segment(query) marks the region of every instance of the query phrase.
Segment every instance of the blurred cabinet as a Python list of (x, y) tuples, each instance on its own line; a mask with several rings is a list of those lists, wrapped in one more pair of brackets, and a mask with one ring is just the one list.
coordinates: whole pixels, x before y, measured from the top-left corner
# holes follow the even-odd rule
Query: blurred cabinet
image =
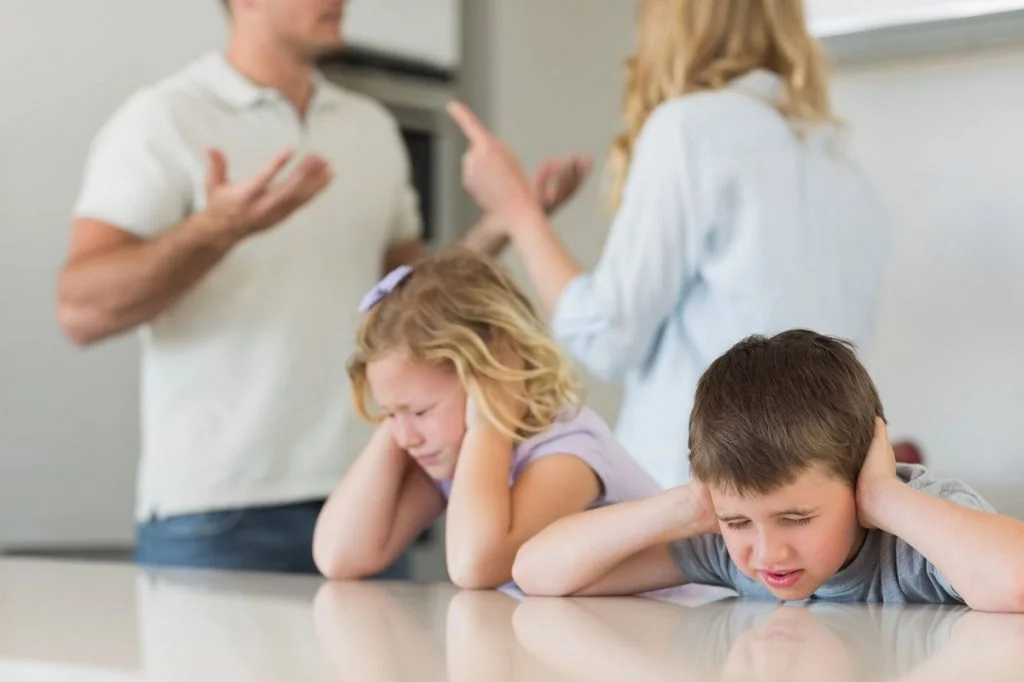
[(1003, 44), (1024, 44), (1024, 0), (805, 0), (812, 30), (822, 41), (832, 57), (838, 62), (880, 59), (959, 51)]
[(346, 8), (345, 27), (346, 42), (352, 48), (375, 55), (445, 71), (456, 71), (462, 59), (461, 22), (463, 0), (349, 0)]

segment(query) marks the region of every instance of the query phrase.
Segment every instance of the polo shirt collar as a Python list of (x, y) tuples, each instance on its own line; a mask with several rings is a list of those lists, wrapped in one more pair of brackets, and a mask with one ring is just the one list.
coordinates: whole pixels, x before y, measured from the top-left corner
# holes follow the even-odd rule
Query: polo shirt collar
[[(192, 71), (193, 77), (203, 86), (230, 105), (240, 109), (250, 108), (264, 102), (277, 100), (281, 97), (280, 92), (274, 88), (259, 85), (251, 81), (234, 67), (222, 53), (212, 52), (203, 57), (194, 64)], [(335, 106), (341, 102), (341, 98), (335, 86), (318, 70), (313, 71), (313, 96), (309, 107), (310, 111), (327, 106)]]

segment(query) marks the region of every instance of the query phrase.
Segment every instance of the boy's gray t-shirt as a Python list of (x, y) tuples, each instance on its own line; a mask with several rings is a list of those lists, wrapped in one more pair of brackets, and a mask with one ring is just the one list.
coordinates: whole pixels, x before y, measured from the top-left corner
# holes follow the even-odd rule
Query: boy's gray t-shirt
[[(938, 569), (906, 542), (897, 537), (879, 530), (869, 530), (863, 545), (853, 560), (816, 591), (810, 598), (835, 601), (861, 602), (963, 604), (962, 598)], [(724, 586), (736, 590), (741, 596), (765, 599), (777, 599), (763, 584), (742, 574), (730, 557), (721, 534), (710, 534), (673, 542), (670, 547), (675, 564), (690, 583)], [(994, 509), (978, 493), (962, 482), (932, 477), (921, 465), (897, 464), (898, 477), (912, 488), (974, 509), (994, 513)]]

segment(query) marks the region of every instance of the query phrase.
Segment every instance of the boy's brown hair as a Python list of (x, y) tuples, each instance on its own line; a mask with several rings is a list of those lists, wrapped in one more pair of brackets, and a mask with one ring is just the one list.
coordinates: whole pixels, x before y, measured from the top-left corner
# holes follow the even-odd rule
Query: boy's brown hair
[(741, 341), (712, 363), (698, 383), (690, 422), (689, 445), (692, 476), (706, 485), (736, 493), (764, 495), (794, 481), (801, 473), (817, 465), (854, 487), (873, 436), (876, 416), (885, 417), (875, 385), (856, 355), (852, 343), (806, 330), (791, 330), (771, 337), (753, 336)]

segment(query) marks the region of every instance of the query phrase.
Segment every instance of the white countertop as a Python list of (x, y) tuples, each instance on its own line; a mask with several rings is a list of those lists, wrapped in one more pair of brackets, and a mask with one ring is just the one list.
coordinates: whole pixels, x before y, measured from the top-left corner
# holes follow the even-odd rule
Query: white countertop
[(1024, 617), (983, 614), (948, 608), (815, 605), (810, 608), (713, 599), (720, 594), (696, 587), (665, 595), (665, 601), (643, 598), (564, 599), (520, 599), (503, 592), (461, 592), (446, 584), (382, 583), (325, 583), (317, 578), (182, 571), (147, 571), (128, 565), (2, 560), (0, 564), (0, 680), (22, 682), (228, 681), (494, 681), (761, 680), (951, 680), (1024, 680)]

